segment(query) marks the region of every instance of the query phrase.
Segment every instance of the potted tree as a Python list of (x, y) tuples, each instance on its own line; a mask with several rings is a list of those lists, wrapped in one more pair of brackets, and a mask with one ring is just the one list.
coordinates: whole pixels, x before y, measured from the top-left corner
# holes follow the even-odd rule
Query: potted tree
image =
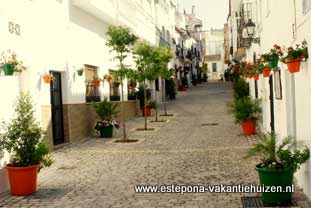
[(124, 90), (123, 83), (125, 78), (128, 77), (132, 70), (123, 62), (125, 62), (128, 55), (131, 51), (131, 47), (136, 43), (137, 38), (133, 33), (132, 35), (130, 31), (128, 28), (120, 26), (110, 26), (108, 29), (107, 35), (111, 38), (106, 42), (106, 45), (110, 47), (116, 54), (115, 58), (118, 60), (119, 64), (117, 70), (114, 70), (114, 77), (117, 77), (120, 82), (121, 86), (121, 112), (123, 132), (123, 139), (122, 137), (123, 142), (126, 142), (130, 140), (127, 137), (126, 130), (125, 117)]
[(244, 135), (251, 135), (256, 133), (256, 114), (260, 111), (258, 102), (257, 101), (253, 101), (250, 97), (242, 97), (244, 98), (235, 99), (233, 105), (233, 111), (236, 123), (240, 123), (242, 127), (242, 131)]
[(281, 58), (281, 61), (287, 64), (288, 70), (291, 73), (299, 72), (300, 70), (300, 64), (303, 59), (307, 59), (308, 57), (308, 51), (306, 46), (306, 42), (305, 41), (302, 43), (302, 47), (301, 47), (298, 45), (296, 45), (296, 48), (290, 47), (287, 50), (287, 55)]
[(15, 53), (8, 50), (8, 53), (10, 54), (5, 54), (4, 52), (0, 54), (0, 66), (2, 69), (4, 73), (4, 75), (9, 76), (13, 75), (14, 72), (21, 72), (27, 68), (24, 66), (22, 61), (17, 60), (17, 57)]
[(119, 128), (119, 122), (113, 120), (113, 117), (118, 115), (119, 112), (117, 108), (118, 108), (118, 104), (116, 103), (109, 102), (106, 97), (103, 101), (96, 103), (92, 104), (96, 112), (97, 118), (100, 120), (96, 122), (95, 129), (100, 135), (103, 138), (111, 138), (113, 135), (113, 127)]
[(49, 167), (53, 162), (48, 153), (49, 153), (48, 145), (46, 143), (46, 137), (39, 125), (35, 120), (34, 114), (35, 112), (30, 95), (26, 94), (20, 94), (15, 105), (15, 117), (8, 123), (3, 123), (2, 130), (0, 136), (0, 147), (7, 150), (11, 153), (10, 163), (6, 167), (8, 172), (11, 191), (11, 195), (29, 195), (37, 191), (37, 175), (40, 169), (45, 167)]
[(289, 138), (284, 139), (278, 146), (277, 141), (277, 136), (273, 133), (266, 134), (261, 134), (259, 142), (250, 149), (245, 157), (248, 158), (254, 156), (260, 156), (260, 163), (256, 166), (256, 170), (259, 176), (260, 184), (266, 187), (270, 186), (279, 187), (283, 188), (278, 192), (263, 192), (262, 195), (263, 202), (265, 206), (277, 205), (281, 205), (290, 202), (292, 197), (292, 192), (295, 190), (288, 190), (288, 187), (292, 187), (293, 181), (293, 176), (295, 172), (299, 169), (300, 165), (304, 163), (308, 160), (310, 156), (310, 152), (307, 147), (303, 150), (292, 150), (293, 141)]

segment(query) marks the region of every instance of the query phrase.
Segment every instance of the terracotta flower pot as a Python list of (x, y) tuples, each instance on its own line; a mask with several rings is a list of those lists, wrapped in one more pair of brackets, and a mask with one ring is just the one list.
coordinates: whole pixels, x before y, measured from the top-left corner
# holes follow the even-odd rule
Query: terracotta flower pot
[(256, 134), (256, 122), (252, 120), (247, 120), (243, 122), (242, 123), (242, 129), (243, 135), (251, 135)]
[(146, 107), (144, 111), (144, 107), (141, 108), (143, 116), (145, 116), (145, 112), (146, 112), (146, 116), (149, 117), (151, 116), (151, 108), (150, 107)]
[(286, 60), (287, 66), (290, 73), (300, 72), (298, 71), (300, 71), (300, 67), (301, 59), (297, 59), (295, 60)]
[(263, 77), (269, 77), (270, 75), (270, 73), (271, 69), (269, 68), (264, 68), (263, 71)]
[(105, 80), (109, 83), (111, 79), (112, 78), (105, 78)]
[(8, 173), (10, 184), (11, 190), (11, 194), (14, 195), (29, 195), (35, 192), (36, 192), (37, 186), (37, 179), (38, 169), (40, 165), (40, 164), (24, 167), (20, 167), (6, 166)]
[(47, 84), (51, 83), (52, 79), (52, 76), (50, 75), (44, 75), (43, 78), (44, 82)]
[(254, 80), (259, 80), (259, 74), (254, 74), (253, 76)]
[(95, 86), (99, 86), (100, 84), (100, 80), (93, 80), (94, 87)]
[(187, 91), (187, 89), (185, 85), (182, 85), (181, 90), (182, 91)]

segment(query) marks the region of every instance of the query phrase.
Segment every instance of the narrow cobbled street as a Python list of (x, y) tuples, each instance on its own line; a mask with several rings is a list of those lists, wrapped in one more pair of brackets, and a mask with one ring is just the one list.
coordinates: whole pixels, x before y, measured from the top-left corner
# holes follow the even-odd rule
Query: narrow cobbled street
[[(44, 208), (55, 207), (69, 208), (96, 207), (129, 207), (133, 208), (164, 207), (210, 208), (215, 207), (242, 207), (241, 196), (254, 196), (250, 193), (186, 193), (182, 195), (178, 193), (135, 193), (134, 186), (139, 185), (185, 185), (189, 186), (200, 185), (219, 185), (258, 184), (258, 176), (254, 169), (256, 162), (252, 159), (247, 160), (241, 159), (249, 147), (255, 142), (256, 138), (242, 136), (239, 125), (235, 125), (227, 106), (232, 97), (231, 83), (209, 83), (193, 87), (186, 92), (179, 92), (177, 99), (168, 103), (168, 112), (174, 114), (174, 117), (166, 117), (170, 121), (166, 123), (149, 123), (150, 127), (154, 127), (158, 130), (151, 132), (138, 132), (133, 130), (134, 128), (143, 127), (143, 118), (136, 118), (128, 122), (129, 137), (141, 140), (137, 143), (126, 144), (112, 143), (113, 139), (107, 139), (93, 138), (79, 144), (73, 144), (52, 152), (55, 163), (49, 168), (44, 169), (39, 175), (37, 194), (22, 197), (12, 196), (7, 193), (1, 195), (0, 206), (8, 208), (19, 207), (40, 207)], [(300, 207), (311, 207), (300, 190), (296, 190), (295, 197)], [(122, 133), (118, 130), (116, 137)]]

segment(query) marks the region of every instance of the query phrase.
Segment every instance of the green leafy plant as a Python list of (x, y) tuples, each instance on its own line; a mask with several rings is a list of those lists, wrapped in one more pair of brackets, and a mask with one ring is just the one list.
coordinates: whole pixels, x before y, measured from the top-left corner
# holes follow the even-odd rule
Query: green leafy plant
[(262, 54), (261, 57), (265, 62), (267, 62), (275, 60), (279, 60), (279, 59), (283, 54), (281, 50), (281, 47), (280, 46), (275, 44), (271, 50), (270, 48), (270, 52), (265, 54)]
[(119, 112), (118, 108), (119, 104), (117, 103), (110, 102), (106, 97), (103, 101), (97, 103), (93, 103), (92, 105), (95, 110), (96, 114), (98, 119), (103, 120), (110, 122), (113, 120), (113, 117), (118, 116)]
[(282, 57), (281, 60), (282, 62), (286, 63), (286, 61), (297, 60), (297, 59), (300, 60), (308, 58), (308, 54), (307, 43), (304, 41), (302, 44), (301, 48), (297, 43), (296, 48), (290, 47), (287, 50), (287, 55)]
[(0, 145), (5, 149), (11, 153), (10, 166), (19, 167), (23, 167), (41, 164), (40, 169), (45, 167), (49, 167), (53, 162), (49, 155), (49, 151), (48, 146), (46, 142), (46, 136), (45, 132), (41, 129), (39, 125), (35, 120), (34, 115), (35, 111), (33, 107), (32, 100), (30, 95), (21, 93), (17, 99), (15, 106), (15, 115), (13, 119), (8, 123), (5, 122), (2, 124), (2, 128), (0, 136)]
[(232, 107), (236, 123), (240, 123), (247, 120), (255, 120), (256, 118), (256, 114), (261, 111), (260, 110), (259, 105), (257, 101), (253, 100), (249, 97), (241, 97), (243, 98), (236, 99), (234, 100), (233, 105)]
[(288, 138), (284, 139), (278, 146), (277, 141), (277, 137), (275, 133), (268, 133), (266, 134), (262, 134), (258, 143), (251, 148), (248, 152), (245, 158), (256, 156), (260, 156), (260, 163), (256, 166), (261, 168), (276, 169), (288, 169), (294, 172), (298, 170), (301, 164), (305, 163), (310, 157), (310, 151), (306, 146), (304, 150), (299, 150), (291, 151), (291, 145), (293, 145), (292, 139)]
[(127, 140), (126, 128), (125, 123), (125, 114), (124, 99), (124, 95), (123, 80), (131, 74), (131, 68), (124, 64), (125, 60), (127, 57), (130, 52), (131, 54), (132, 47), (135, 43), (137, 39), (137, 37), (133, 34), (132, 34), (128, 28), (120, 26), (110, 26), (108, 29), (107, 35), (111, 38), (106, 42), (106, 45), (110, 47), (116, 54), (115, 58), (119, 61), (118, 69), (113, 72), (113, 74), (114, 78), (118, 80), (121, 85), (121, 95), (122, 100), (121, 103), (122, 115), (121, 113), (123, 128), (123, 141)]
[(148, 105), (147, 106), (152, 109), (156, 109), (156, 102), (154, 99), (153, 101), (149, 101)]
[(234, 98), (237, 99), (238, 99), (249, 96), (250, 92), (249, 94), (249, 84), (243, 79), (237, 79), (233, 84), (234, 94)]

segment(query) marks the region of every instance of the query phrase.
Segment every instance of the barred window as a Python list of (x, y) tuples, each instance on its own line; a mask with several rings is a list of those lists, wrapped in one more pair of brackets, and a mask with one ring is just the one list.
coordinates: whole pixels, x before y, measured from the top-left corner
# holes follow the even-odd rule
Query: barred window
[(89, 65), (85, 65), (85, 74), (86, 92), (86, 102), (98, 102), (100, 101), (99, 86), (96, 86), (93, 81), (94, 76), (97, 76), (97, 68), (99, 67)]

